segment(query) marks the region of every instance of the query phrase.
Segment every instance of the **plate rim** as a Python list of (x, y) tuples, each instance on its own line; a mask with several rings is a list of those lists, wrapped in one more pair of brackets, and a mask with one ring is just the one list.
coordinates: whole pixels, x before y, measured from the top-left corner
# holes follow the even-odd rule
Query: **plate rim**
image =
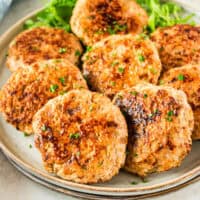
[[(171, 188), (176, 186), (176, 184), (180, 184), (187, 181), (195, 176), (200, 175), (200, 165), (196, 167), (188, 172), (178, 177), (162, 183), (155, 184), (151, 186), (141, 186), (140, 188), (136, 187), (126, 188), (122, 188), (112, 187), (114, 188), (98, 186), (83, 184), (78, 183), (62, 179), (58, 177), (55, 177), (50, 174), (46, 174), (38, 169), (30, 165), (19, 158), (10, 150), (9, 149), (0, 139), (0, 149), (14, 161), (21, 166), (32, 172), (36, 175), (39, 175), (50, 181), (54, 181), (57, 183), (62, 184), (67, 187), (74, 187), (75, 189), (88, 190), (94, 192), (119, 192), (117, 193), (124, 192), (124, 193), (131, 192), (153, 192), (150, 190), (158, 190), (163, 188), (164, 187), (171, 187)], [(3, 33), (0, 37), (0, 49), (4, 49), (8, 44), (7, 39), (8, 41), (7, 37), (12, 34), (12, 32), (20, 27), (21, 27), (25, 20), (26, 20), (35, 16), (34, 15), (43, 9), (43, 7), (38, 9), (34, 11), (25, 16), (20, 19)]]

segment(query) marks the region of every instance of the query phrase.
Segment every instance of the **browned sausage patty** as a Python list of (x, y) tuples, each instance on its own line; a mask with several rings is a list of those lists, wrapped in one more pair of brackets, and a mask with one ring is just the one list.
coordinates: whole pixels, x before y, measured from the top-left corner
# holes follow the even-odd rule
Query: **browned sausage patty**
[(180, 67), (187, 64), (195, 64), (200, 63), (200, 26), (182, 25), (175, 25), (175, 26), (163, 28), (160, 28), (154, 32), (151, 38), (155, 43), (159, 52), (164, 71), (168, 70), (168, 69), (176, 67)]
[(148, 17), (145, 11), (133, 0), (78, 0), (74, 9), (73, 14), (71, 20), (71, 27), (73, 32), (87, 45), (92, 45), (96, 42), (110, 35), (115, 34), (125, 34), (130, 33), (134, 34), (141, 33), (145, 25), (147, 25)]
[(156, 84), (160, 74), (161, 69), (161, 65), (159, 57), (156, 49), (153, 43), (148, 39), (144, 39), (141, 35), (135, 36), (130, 34), (126, 35), (114, 35), (107, 38), (95, 44), (90, 51), (85, 54), (83, 58), (83, 74), (88, 80), (93, 90), (101, 92), (112, 98), (119, 91), (133, 86), (140, 82), (144, 81), (149, 82)]
[(52, 28), (48, 27), (37, 27), (39, 28), (34, 28), (23, 32), (18, 35), (11, 43), (8, 51), (7, 66), (12, 72), (17, 70), (19, 67), (23, 67), (33, 63), (41, 60), (45, 60), (63, 58), (69, 60), (73, 64), (78, 64), (79, 58), (82, 52), (82, 48), (80, 43), (74, 34), (68, 33), (61, 29)]
[(124, 165), (127, 140), (127, 126), (125, 120), (118, 107), (112, 104), (110, 100), (101, 94), (91, 92), (87, 90), (73, 90), (68, 93), (51, 100), (34, 116), (33, 127), (35, 134), (35, 144), (41, 153), (46, 170), (68, 180), (81, 183), (95, 183), (109, 180), (118, 173), (120, 168)]
[(194, 113), (195, 126), (194, 127), (193, 139), (200, 139), (200, 119), (199, 115), (200, 105), (200, 64), (198, 65), (188, 65), (178, 68), (171, 69), (163, 74), (163, 77), (162, 77), (160, 82), (166, 85), (173, 87), (177, 89), (183, 90), (186, 94), (188, 98), (188, 101), (193, 109)]
[(28, 134), (32, 134), (32, 117), (48, 100), (66, 92), (71, 89), (80, 88), (87, 88), (86, 83), (81, 74), (78, 68), (74, 66), (66, 60), (50, 60), (46, 61), (41, 61), (30, 66), (25, 68), (21, 68), (14, 72), (11, 76), (7, 82), (2, 88), (0, 92), (0, 110), (7, 121), (13, 125), (18, 129), (27, 133)]
[(180, 165), (182, 161), (189, 152), (191, 148), (191, 136), (193, 128), (193, 114), (192, 110), (187, 102), (186, 96), (184, 92), (165, 86), (156, 86), (149, 84), (140, 84), (123, 91), (115, 96), (114, 103), (119, 106), (122, 112), (125, 113), (127, 119), (129, 130), (129, 135), (127, 153), (128, 154), (126, 159), (125, 168), (127, 171), (135, 173), (141, 176), (147, 176), (149, 173), (165, 171)]

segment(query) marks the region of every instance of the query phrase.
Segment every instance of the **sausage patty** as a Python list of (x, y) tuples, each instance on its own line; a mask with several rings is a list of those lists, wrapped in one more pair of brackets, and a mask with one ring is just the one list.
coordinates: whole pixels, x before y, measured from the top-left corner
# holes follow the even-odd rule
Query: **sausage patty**
[(168, 69), (176, 67), (180, 67), (187, 64), (195, 64), (200, 63), (200, 26), (182, 25), (175, 25), (175, 26), (163, 28), (160, 28), (154, 32), (151, 38), (155, 43), (159, 52), (160, 57), (163, 67), (164, 71), (168, 70)]
[(157, 51), (153, 43), (149, 39), (145, 38), (142, 35), (136, 36), (130, 34), (126, 35), (114, 35), (107, 38), (95, 44), (83, 57), (83, 73), (86, 78), (91, 86), (93, 90), (101, 92), (112, 98), (114, 94), (115, 94), (121, 90), (131, 87), (135, 85), (139, 82), (144, 81), (156, 84), (160, 74), (161, 69), (161, 65)]
[(191, 136), (193, 128), (193, 113), (191, 108), (187, 102), (186, 96), (184, 92), (165, 86), (156, 86), (149, 84), (140, 84), (118, 93), (114, 99), (114, 104), (119, 106), (122, 112), (126, 115), (129, 131), (129, 135), (126, 161), (125, 168), (127, 171), (135, 173), (141, 176), (147, 176), (149, 173), (165, 171), (180, 165), (182, 161), (189, 152), (191, 148)]
[(147, 25), (148, 17), (144, 9), (139, 6), (135, 1), (131, 0), (78, 0), (74, 9), (73, 14), (71, 18), (71, 27), (73, 32), (87, 45), (92, 45), (96, 42), (110, 35), (115, 34), (125, 34), (130, 33), (134, 34), (141, 33), (145, 25)]
[(188, 101), (193, 109), (194, 113), (195, 126), (194, 127), (193, 139), (200, 139), (200, 119), (199, 115), (200, 105), (200, 64), (198, 65), (188, 65), (178, 68), (171, 69), (163, 74), (163, 77), (162, 77), (160, 82), (166, 85), (182, 90), (186, 93), (188, 100)]
[(68, 180), (81, 183), (95, 183), (109, 180), (120, 171), (118, 170), (124, 165), (127, 140), (127, 126), (125, 120), (118, 107), (112, 104), (110, 100), (101, 94), (91, 92), (87, 90), (73, 90), (68, 93), (51, 100), (40, 110), (35, 114), (33, 122), (33, 129), (35, 133), (35, 143), (42, 155), (45, 168), (47, 171), (53, 173), (62, 178)]
[(2, 88), (0, 92), (0, 110), (3, 114), (6, 120), (13, 125), (19, 130), (26, 132), (28, 134), (32, 134), (32, 117), (48, 100), (66, 92), (71, 89), (80, 88), (87, 88), (86, 83), (81, 74), (78, 68), (74, 66), (66, 60), (49, 60), (47, 61), (41, 61), (30, 66), (25, 68), (21, 68), (14, 72), (11, 76), (7, 82)]
[(82, 48), (80, 43), (74, 34), (68, 33), (61, 29), (52, 28), (48, 27), (39, 27), (27, 30), (19, 34), (11, 43), (8, 50), (7, 66), (12, 72), (17, 70), (20, 67), (26, 66), (35, 62), (42, 60), (56, 59), (61, 58), (66, 59), (73, 64), (78, 64), (79, 58), (82, 52)]

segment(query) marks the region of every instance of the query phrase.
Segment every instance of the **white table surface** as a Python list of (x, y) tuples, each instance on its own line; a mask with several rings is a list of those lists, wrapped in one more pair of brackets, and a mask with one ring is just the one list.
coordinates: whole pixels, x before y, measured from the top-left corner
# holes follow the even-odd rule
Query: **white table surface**
[[(0, 150), (0, 200), (76, 200), (76, 199), (60, 193), (50, 190), (39, 184), (38, 184), (27, 178), (19, 172), (10, 164)], [(13, 24), (19, 19), (35, 9), (40, 7), (43, 3), (48, 1), (42, 0), (16, 0), (11, 7), (11, 8), (3, 20), (0, 24), (0, 36), (4, 32)], [(158, 197), (148, 198), (147, 200), (153, 199), (158, 200), (200, 200), (200, 181), (192, 184), (180, 190), (163, 195)]]

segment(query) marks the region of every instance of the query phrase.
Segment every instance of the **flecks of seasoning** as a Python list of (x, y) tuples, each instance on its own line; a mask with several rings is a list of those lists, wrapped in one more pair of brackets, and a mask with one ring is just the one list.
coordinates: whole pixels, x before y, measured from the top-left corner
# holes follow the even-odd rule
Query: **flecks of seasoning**
[(90, 52), (92, 49), (92, 47), (90, 46), (86, 46), (86, 52)]
[(80, 137), (80, 133), (76, 132), (78, 133), (71, 133), (69, 136), (70, 139), (79, 139)]
[(135, 96), (139, 93), (135, 91), (131, 91), (130, 94)]
[(62, 53), (66, 53), (66, 48), (60, 48), (59, 51), (59, 53), (64, 54)]
[(96, 31), (95, 34), (99, 35), (104, 34), (104, 31), (100, 29), (101, 30)]
[(76, 151), (76, 156), (79, 157), (80, 155), (80, 151), (78, 151), (77, 153)]
[(125, 68), (123, 67), (118, 67), (118, 71), (120, 74), (124, 73)]
[(162, 45), (160, 49), (159, 50), (159, 51), (163, 51), (164, 49), (164, 47)]
[(178, 78), (179, 81), (184, 81), (185, 78), (183, 74), (179, 74), (177, 78)]
[(43, 125), (41, 128), (42, 131), (46, 131), (47, 129), (46, 125)]
[(32, 146), (33, 145), (29, 144), (29, 148), (32, 148)]
[(89, 109), (90, 112), (93, 111), (93, 105), (91, 105), (90, 104)]
[(65, 83), (65, 77), (60, 77), (59, 80), (62, 84), (63, 86)]
[(159, 83), (159, 85), (163, 85), (164, 84), (164, 80), (160, 80)]
[(52, 84), (50, 87), (50, 92), (55, 93), (58, 88), (58, 85), (56, 84)]
[(116, 82), (112, 81), (110, 83), (111, 86), (115, 86), (116, 84)]
[(146, 94), (144, 94), (143, 97), (146, 98), (149, 96)]
[(155, 68), (151, 67), (149, 67), (149, 71), (153, 74), (157, 74), (157, 70)]
[(139, 183), (135, 181), (132, 181), (131, 184), (133, 185), (137, 185)]
[(113, 61), (111, 64), (112, 68), (113, 67), (119, 64), (119, 62), (117, 61)]
[(58, 94), (63, 95), (67, 93), (67, 91), (62, 91)]
[(85, 60), (89, 60), (90, 57), (87, 55), (85, 56)]
[(167, 115), (166, 120), (170, 122), (172, 121), (172, 116), (174, 116), (174, 112), (175, 111), (172, 110), (168, 111)]
[(24, 137), (27, 137), (31, 135), (25, 132), (24, 133)]
[(149, 113), (149, 117), (153, 117), (159, 112), (157, 108), (155, 111), (153, 111), (150, 115)]
[(134, 153), (134, 157), (137, 157), (139, 155), (136, 153)]
[(139, 36), (138, 39), (148, 39), (149, 38), (148, 35), (144, 34), (146, 33), (142, 33), (137, 36)]
[(75, 56), (80, 56), (81, 54), (82, 53), (78, 50), (75, 51)]
[(138, 59), (140, 62), (144, 62), (145, 61), (145, 57), (141, 54), (138, 55)]

